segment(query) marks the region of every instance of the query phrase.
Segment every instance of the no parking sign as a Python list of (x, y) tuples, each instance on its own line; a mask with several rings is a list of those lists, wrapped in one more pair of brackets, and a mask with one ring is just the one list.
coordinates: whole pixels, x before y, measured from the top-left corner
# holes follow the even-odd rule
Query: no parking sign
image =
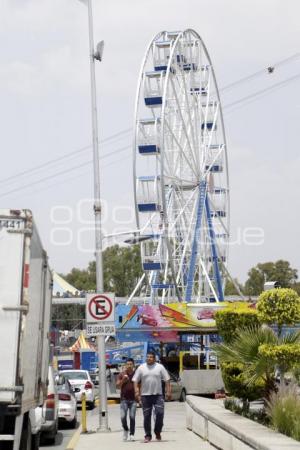
[(87, 331), (87, 335), (115, 335), (115, 301), (114, 294), (110, 293), (106, 293), (102, 294), (87, 294), (86, 301), (86, 313)]

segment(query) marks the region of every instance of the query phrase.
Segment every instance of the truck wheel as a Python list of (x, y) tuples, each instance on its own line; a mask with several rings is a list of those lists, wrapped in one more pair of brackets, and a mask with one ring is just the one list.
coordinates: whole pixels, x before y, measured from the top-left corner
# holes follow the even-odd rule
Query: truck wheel
[(77, 425), (77, 418), (75, 415), (74, 419), (69, 423), (71, 424), (69, 424), (71, 429), (75, 429)]
[(32, 450), (32, 441), (31, 426), (29, 418), (28, 415), (24, 416), (22, 433), (21, 438), (20, 446), (20, 450)]
[(54, 429), (50, 435), (46, 438), (47, 442), (51, 445), (54, 445), (56, 440), (56, 436), (58, 431), (58, 420), (57, 418)]
[(36, 433), (38, 434), (32, 435), (32, 439), (31, 450), (39, 450), (40, 438), (40, 432)]
[(181, 393), (179, 401), (181, 402), (185, 402), (186, 400), (186, 392), (184, 388)]

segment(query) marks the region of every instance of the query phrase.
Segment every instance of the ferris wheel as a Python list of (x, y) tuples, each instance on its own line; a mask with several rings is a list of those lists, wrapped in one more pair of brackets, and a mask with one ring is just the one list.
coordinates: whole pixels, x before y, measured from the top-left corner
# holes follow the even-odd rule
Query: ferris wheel
[(182, 301), (186, 302), (223, 301), (227, 267), (229, 232), (229, 185), (226, 142), (221, 104), (212, 63), (202, 39), (195, 31), (189, 29), (182, 32), (161, 32), (154, 37), (147, 49), (141, 68), (136, 101), (133, 169), (136, 216), (144, 275), (144, 293), (150, 303)]

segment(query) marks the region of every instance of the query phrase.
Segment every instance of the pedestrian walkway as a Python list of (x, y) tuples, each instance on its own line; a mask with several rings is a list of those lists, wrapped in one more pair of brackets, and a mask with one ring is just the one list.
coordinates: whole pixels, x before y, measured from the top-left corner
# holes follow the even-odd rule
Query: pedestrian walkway
[[(122, 438), (123, 434), (120, 422), (120, 416), (119, 405), (108, 405), (109, 423), (112, 432), (106, 433), (101, 433), (81, 434), (76, 446), (75, 450), (87, 450), (102, 449), (115, 450), (128, 449), (138, 450), (143, 448), (145, 450), (145, 445), (149, 445), (144, 443), (143, 419), (141, 407), (137, 409), (136, 424), (136, 433), (134, 442), (123, 442)], [(161, 446), (166, 450), (180, 450), (184, 449), (193, 450), (207, 450), (215, 448), (187, 429), (186, 428), (186, 419), (185, 404), (177, 402), (167, 402), (165, 405), (165, 423), (162, 434), (162, 442), (157, 442), (154, 438), (150, 445)], [(96, 431), (98, 424), (98, 409), (95, 409), (88, 417), (88, 431)]]

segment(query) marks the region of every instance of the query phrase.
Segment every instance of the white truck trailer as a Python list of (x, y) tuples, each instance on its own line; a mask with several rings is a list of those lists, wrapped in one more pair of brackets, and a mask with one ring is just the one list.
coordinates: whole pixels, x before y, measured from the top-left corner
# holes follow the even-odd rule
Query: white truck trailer
[(49, 349), (52, 290), (52, 277), (48, 264), (47, 256), (42, 246), (31, 212), (27, 210), (0, 210), (0, 449), (35, 450), (39, 448), (39, 429), (36, 423), (35, 407), (42, 405), (47, 393), (47, 383), (49, 359)]

